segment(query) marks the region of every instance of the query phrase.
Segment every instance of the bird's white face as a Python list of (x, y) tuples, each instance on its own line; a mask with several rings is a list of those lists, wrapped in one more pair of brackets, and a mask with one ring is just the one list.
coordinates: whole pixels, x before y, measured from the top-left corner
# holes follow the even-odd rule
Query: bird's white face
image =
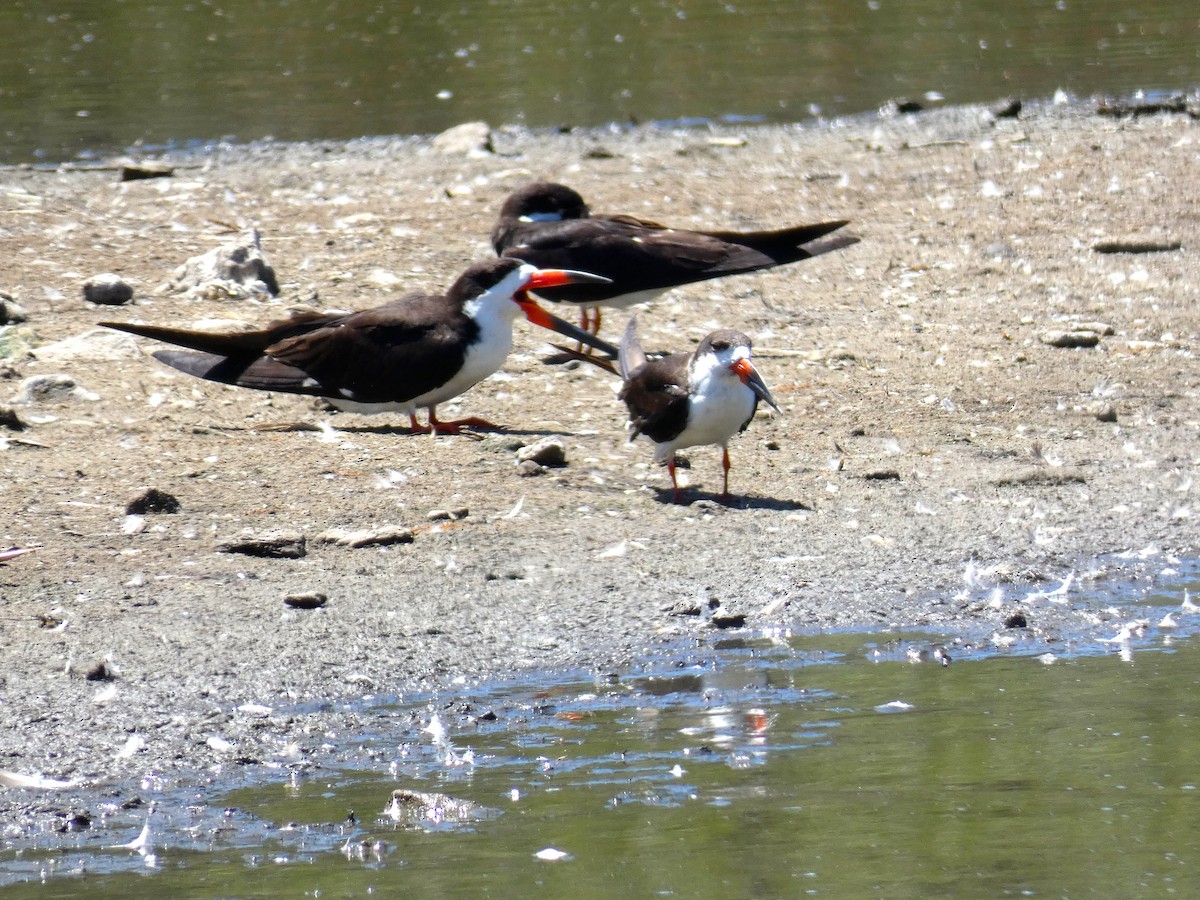
[(529, 264), (522, 264), (514, 269), (490, 289), (466, 302), (463, 307), (465, 314), (483, 325), (485, 321), (498, 319), (511, 323), (521, 311), (513, 296), (525, 287), (537, 271), (536, 267)]
[(741, 360), (750, 359), (750, 348), (743, 344), (723, 347), (701, 354), (692, 360), (689, 380), (692, 385), (697, 385), (713, 376), (735, 378), (740, 380), (740, 376), (733, 370), (733, 366)]

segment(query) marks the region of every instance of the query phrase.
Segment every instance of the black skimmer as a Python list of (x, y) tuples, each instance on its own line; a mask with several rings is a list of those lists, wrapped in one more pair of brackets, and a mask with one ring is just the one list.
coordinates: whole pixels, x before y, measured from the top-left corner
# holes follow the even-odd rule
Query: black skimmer
[[(585, 342), (615, 357), (616, 349), (546, 312), (525, 292), (572, 283), (607, 281), (588, 273), (556, 269), (540, 269), (519, 259), (492, 259), (469, 266), (444, 295), (414, 293), (379, 307), (343, 315), (307, 313), (271, 323), (261, 330), (241, 333), (213, 333), (139, 324), (108, 322), (99, 324), (189, 349), (155, 351), (154, 357), (173, 368), (204, 379), (249, 388), (317, 396), (342, 409), (363, 413), (396, 412), (408, 415), (413, 432), (459, 433), (464, 426), (494, 428), (492, 424), (476, 417), (445, 422), (436, 419), (435, 406), (457, 396), (500, 369), (512, 348), (512, 324), (520, 312), (531, 322)], [(429, 411), (429, 427), (419, 427), (415, 412), (423, 407)]]
[(632, 440), (642, 433), (655, 443), (654, 461), (666, 463), (671, 477), (675, 502), (680, 502), (681, 493), (676, 476), (675, 451), (687, 447), (714, 444), (722, 446), (724, 479), (721, 500), (729, 500), (729, 439), (746, 429), (755, 413), (760, 399), (779, 413), (778, 406), (751, 361), (751, 340), (743, 333), (725, 328), (708, 334), (693, 352), (648, 359), (637, 338), (635, 316), (628, 324), (620, 346), (618, 369), (624, 383), (619, 395), (629, 410)]
[(537, 181), (514, 192), (505, 200), (490, 238), (497, 255), (517, 257), (538, 266), (578, 269), (606, 276), (611, 282), (568, 285), (537, 292), (547, 301), (572, 303), (581, 307), (581, 323), (598, 334), (601, 306), (621, 308), (649, 300), (674, 287), (718, 277), (761, 270), (814, 257), (859, 242), (859, 238), (847, 234), (818, 243), (812, 243), (849, 223), (843, 220), (764, 231), (682, 230), (626, 215), (593, 215), (579, 193), (565, 185)]

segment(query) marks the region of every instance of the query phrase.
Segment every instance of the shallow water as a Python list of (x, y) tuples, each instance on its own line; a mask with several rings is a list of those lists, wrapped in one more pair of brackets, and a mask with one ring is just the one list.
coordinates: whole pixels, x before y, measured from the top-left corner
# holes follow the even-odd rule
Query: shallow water
[(371, 0), (248, 0), (242, 2), (139, 0), (48, 6), (39, 0), (8, 0), (0, 9), (6, 51), (0, 55), (0, 162), (53, 161), (109, 153), (138, 143), (150, 148), (233, 139), (351, 139), (362, 135), (432, 133), (471, 119), (535, 126), (733, 119), (790, 121), (863, 112), (897, 96), (944, 98), (948, 103), (984, 102), (1006, 96), (1047, 97), (1060, 88), (1080, 95), (1200, 88), (1200, 20), (1192, 0), (987, 0), (968, 4), (934, 0), (814, 0), (784, 4), (759, 0), (650, 0), (634, 3), (582, 3), (554, 0), (384, 4)]
[[(235, 789), (229, 782), (159, 796), (142, 851), (113, 848), (138, 839), (148, 811), (115, 809), (127, 797), (114, 791), (110, 817), (72, 839), (55, 836), (0, 854), (5, 896), (137, 896), (479, 896), (1004, 896), (1193, 896), (1200, 887), (1200, 832), (1195, 828), (1200, 779), (1196, 751), (1200, 714), (1200, 612), (1184, 601), (1200, 593), (1200, 570), (1193, 562), (1141, 584), (1126, 583), (1070, 598), (1099, 611), (1121, 602), (1120, 622), (1141, 622), (1125, 639), (1014, 634), (1013, 646), (990, 639), (944, 646), (929, 634), (731, 634), (704, 658), (685, 649), (631, 672), (520, 685), (468, 684), (439, 698), (374, 706), (374, 733), (327, 736), (332, 756), (343, 763)], [(446, 795), (473, 804), (464, 816), (389, 817), (382, 812), (397, 787)], [(550, 849), (568, 855), (555, 861), (538, 857)]]

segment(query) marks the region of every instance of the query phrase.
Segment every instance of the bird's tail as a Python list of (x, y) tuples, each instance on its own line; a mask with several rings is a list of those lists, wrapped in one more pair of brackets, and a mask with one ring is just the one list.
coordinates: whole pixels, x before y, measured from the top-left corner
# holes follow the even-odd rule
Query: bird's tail
[(629, 378), (630, 374), (646, 364), (647, 356), (641, 345), (637, 335), (637, 318), (635, 314), (630, 319), (622, 336), (619, 348), (617, 364), (618, 373), (624, 381)]

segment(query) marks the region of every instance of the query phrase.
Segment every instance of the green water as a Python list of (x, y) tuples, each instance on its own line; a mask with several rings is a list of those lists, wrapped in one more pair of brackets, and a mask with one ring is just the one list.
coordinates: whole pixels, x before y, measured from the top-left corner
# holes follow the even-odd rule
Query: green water
[[(0, 859), (10, 881), (16, 869), (55, 872), (46, 884), (9, 885), (4, 895), (16, 897), (129, 896), (726, 897), (1196, 896), (1200, 886), (1200, 638), (1177, 639), (1152, 627), (1140, 649), (1123, 654), (1102, 648), (1047, 664), (1035, 656), (971, 658), (977, 651), (959, 647), (951, 665), (908, 661), (907, 650), (928, 645), (924, 637), (873, 639), (853, 634), (733, 642), (721, 665), (506, 691), (499, 696), (470, 690), (444, 703), (497, 717), (450, 733), (455, 752), (474, 751), (474, 765), (447, 766), (429, 739), (387, 727), (406, 719), (382, 709), (379, 732), (364, 738), (359, 768), (228, 793), (210, 792), (187, 827), (162, 836), (154, 869), (129, 851), (25, 855)], [(476, 821), (399, 827), (381, 813), (397, 786), (445, 793), (499, 812)], [(571, 855), (555, 863), (534, 857), (548, 847)], [(70, 876), (75, 867), (94, 873), (124, 866), (125, 874)], [(131, 816), (121, 843), (136, 836), (138, 818)], [(210, 830), (213, 818), (229, 822), (224, 833)]]
[(0, 5), (0, 162), (53, 161), (114, 152), (138, 143), (149, 148), (233, 139), (350, 139), (365, 135), (432, 133), (466, 120), (549, 126), (742, 117), (780, 121), (863, 112), (897, 96), (939, 95), (949, 102), (986, 102), (1006, 95), (1047, 98), (1060, 88), (1081, 95), (1200, 88), (1200, 18), (1193, 0), (988, 0), (949, 3), (944, 0), (727, 0), (643, 0), (619, 3), (531, 0), (384, 3), (379, 0), (107, 0), (101, 3), (8, 0)]

